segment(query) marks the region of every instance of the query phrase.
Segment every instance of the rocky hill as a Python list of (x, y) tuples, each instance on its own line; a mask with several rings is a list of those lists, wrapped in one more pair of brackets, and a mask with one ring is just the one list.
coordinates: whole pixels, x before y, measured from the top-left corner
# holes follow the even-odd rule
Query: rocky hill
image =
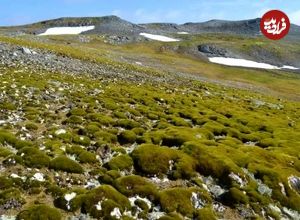
[[(131, 23), (116, 16), (105, 16), (103, 17), (83, 17), (73, 18), (69, 17), (50, 20), (40, 22), (28, 25), (17, 27), (11, 27), (12, 29), (22, 31), (29, 33), (38, 34), (44, 32), (47, 28), (56, 27), (63, 27), (86, 26), (94, 25), (95, 29), (84, 34), (102, 34), (129, 35), (136, 35), (142, 32), (155, 33), (171, 33), (175, 34), (179, 32), (187, 32), (192, 34), (211, 33), (224, 33), (241, 35), (252, 36), (260, 35), (260, 18), (238, 21), (214, 20), (205, 22), (195, 23), (176, 24), (172, 23), (160, 23), (138, 24)], [(300, 27), (292, 24), (290, 32), (290, 38), (292, 39), (300, 37)]]
[[(297, 41), (272, 42), (258, 36), (248, 36), (232, 34), (239, 26), (250, 32), (255, 30), (256, 21), (231, 23), (212, 21), (202, 24), (159, 24), (135, 25), (114, 17), (99, 18), (69, 18), (47, 21), (21, 27), (5, 28), (0, 31), (0, 219), (7, 220), (64, 220), (125, 219), (173, 220), (260, 219), (300, 219), (300, 75), (297, 71), (282, 69), (264, 69), (233, 67), (211, 63), (206, 59), (212, 55), (225, 57), (243, 56), (268, 58), (278, 64), (297, 64), (300, 45)], [(131, 35), (146, 30), (157, 32), (161, 28), (174, 33), (167, 36), (179, 38), (180, 41), (167, 42), (153, 41), (145, 39), (128, 43), (118, 43), (118, 25)], [(96, 25), (94, 30), (83, 35), (39, 36), (34, 35), (47, 28), (61, 26), (74, 26), (79, 25)], [(182, 35), (176, 32), (197, 30), (200, 26), (210, 33)], [(217, 33), (222, 25), (229, 33)]]

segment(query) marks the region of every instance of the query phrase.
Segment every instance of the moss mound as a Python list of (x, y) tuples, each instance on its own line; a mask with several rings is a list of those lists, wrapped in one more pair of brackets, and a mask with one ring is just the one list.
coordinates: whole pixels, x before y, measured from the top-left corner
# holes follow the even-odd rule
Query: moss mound
[(191, 217), (193, 216), (194, 208), (191, 201), (192, 194), (192, 190), (191, 189), (177, 188), (171, 188), (173, 189), (169, 189), (162, 191), (159, 195), (159, 199), (161, 206), (164, 211), (168, 213), (175, 212), (181, 213), (184, 216)]
[(61, 220), (62, 218), (61, 213), (57, 209), (50, 207), (46, 205), (34, 205), (36, 206), (32, 206), (27, 209), (20, 212), (17, 216), (17, 220), (39, 220), (37, 219), (44, 220)]
[(157, 196), (157, 189), (155, 185), (154, 185), (146, 179), (140, 176), (134, 175), (130, 176), (128, 176), (117, 178), (114, 182), (115, 187), (123, 194), (130, 197), (132, 196), (139, 195), (142, 197), (147, 197), (151, 199), (155, 199)]
[[(104, 216), (110, 216), (110, 214), (114, 209), (115, 208), (119, 208), (121, 212), (125, 211), (126, 209), (129, 210), (131, 206), (129, 201), (125, 196), (120, 193), (114, 188), (111, 186), (107, 185), (103, 185), (103, 186), (97, 188), (87, 193), (83, 202), (82, 209), (84, 212), (89, 213), (92, 217), (97, 218), (101, 218)], [(101, 210), (98, 208), (97, 210), (97, 204), (98, 206), (100, 202), (101, 204)]]
[(154, 145), (149, 145), (145, 144), (147, 145), (142, 145), (134, 150), (132, 154), (134, 161), (135, 167), (140, 173), (152, 175), (169, 175), (169, 177), (176, 179), (181, 178), (188, 179), (195, 175), (195, 163), (194, 159), (185, 154), (180, 151), (166, 147), (162, 147)]
[(120, 155), (111, 159), (108, 163), (107, 165), (109, 169), (114, 170), (118, 170), (122, 171), (125, 170), (130, 171), (133, 165), (133, 161), (131, 157), (130, 156), (126, 154), (121, 154), (123, 155)]
[(50, 162), (50, 158), (43, 152), (36, 148), (32, 147), (25, 147), (18, 151), (18, 156), (19, 154), (22, 158), (26, 166), (31, 167), (37, 168), (48, 167)]
[(71, 173), (83, 173), (84, 171), (82, 167), (77, 162), (72, 160), (65, 156), (60, 156), (56, 158), (52, 160), (51, 159), (50, 166), (48, 166), (52, 169), (59, 171), (63, 171)]

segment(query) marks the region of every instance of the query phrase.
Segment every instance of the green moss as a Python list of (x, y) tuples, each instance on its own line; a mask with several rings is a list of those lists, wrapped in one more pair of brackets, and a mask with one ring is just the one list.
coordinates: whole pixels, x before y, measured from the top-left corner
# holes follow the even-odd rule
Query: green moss
[(12, 153), (12, 152), (7, 149), (3, 147), (0, 147), (0, 157), (4, 158), (14, 153)]
[[(111, 211), (113, 211), (113, 209), (117, 207), (119, 208), (121, 212), (125, 211), (125, 209), (129, 210), (131, 206), (128, 199), (111, 186), (107, 185), (104, 185), (94, 189), (87, 193), (82, 206), (82, 209), (88, 213), (93, 217), (96, 218), (100, 218), (104, 216), (110, 216)], [(101, 207), (102, 205), (102, 210), (97, 210), (96, 205), (100, 202), (102, 202)]]
[(84, 151), (79, 154), (78, 158), (77, 158), (79, 162), (84, 163), (89, 163), (94, 164), (92, 163), (97, 163), (98, 161), (95, 154), (84, 150)]
[(128, 130), (121, 132), (119, 136), (118, 134), (118, 140), (120, 144), (131, 144), (135, 142), (137, 137), (136, 136), (135, 132), (131, 131), (126, 131)]
[(203, 129), (196, 128), (198, 129), (182, 127), (170, 127), (162, 131), (158, 131), (160, 132), (153, 133), (153, 135), (157, 135), (158, 133), (158, 137), (161, 136), (160, 142), (161, 140), (162, 144), (162, 145), (169, 146), (171, 147), (176, 146), (180, 147), (182, 145), (186, 142), (195, 140), (206, 139), (212, 139), (214, 135), (207, 130)]
[(25, 126), (26, 129), (31, 130), (37, 130), (38, 128), (38, 126), (34, 123), (27, 123)]
[(80, 116), (75, 115), (71, 115), (65, 122), (65, 123), (72, 124), (82, 124), (83, 122), (83, 118)]
[(57, 209), (50, 207), (46, 205), (34, 205), (36, 206), (32, 206), (27, 209), (20, 212), (17, 216), (17, 220), (35, 220), (39, 219), (44, 220), (58, 220), (62, 219), (62, 217), (60, 213)]
[(273, 147), (277, 147), (278, 145), (278, 141), (274, 139), (270, 138), (266, 138), (268, 139), (264, 139), (260, 141), (257, 145), (263, 148)]
[(63, 196), (66, 192), (65, 190), (58, 186), (53, 184), (51, 184), (47, 186), (46, 189), (46, 193), (51, 195), (53, 198), (57, 198)]
[(231, 206), (233, 206), (239, 204), (247, 204), (249, 203), (249, 199), (247, 195), (246, 195), (241, 191), (238, 189), (234, 187), (233, 188), (229, 188), (231, 189), (226, 193), (225, 194), (223, 200), (225, 203)]
[(74, 108), (76, 109), (72, 109), (69, 113), (71, 115), (79, 116), (83, 116), (86, 115), (86, 111), (84, 109), (80, 108)]
[(115, 170), (112, 170), (108, 171), (99, 177), (99, 181), (100, 183), (109, 184), (113, 184), (114, 180), (120, 177), (121, 175), (119, 171)]
[(196, 214), (197, 217), (195, 218), (198, 220), (215, 220), (217, 219), (212, 209), (210, 208), (203, 208), (199, 210), (198, 210)]
[(182, 220), (182, 216), (180, 214), (174, 213), (169, 213), (169, 214), (164, 216), (158, 219), (161, 220)]
[(23, 148), (24, 147), (30, 147), (34, 145), (30, 142), (28, 141), (23, 141), (19, 140), (12, 134), (6, 131), (0, 130), (0, 143), (2, 144), (7, 143), (13, 146), (14, 148), (19, 149)]
[(92, 123), (88, 124), (85, 128), (87, 133), (91, 135), (93, 135), (100, 130), (100, 129), (97, 123)]
[(96, 132), (94, 135), (95, 138), (99, 140), (103, 140), (104, 142), (111, 143), (116, 143), (117, 141), (118, 140), (116, 135), (108, 132), (102, 131), (98, 131), (100, 132)]
[(172, 117), (170, 123), (176, 126), (189, 127), (191, 127), (191, 123), (186, 121), (186, 120), (183, 119), (178, 117)]
[(78, 211), (81, 207), (85, 199), (85, 194), (80, 194), (78, 195), (77, 195), (69, 202), (66, 201), (64, 197), (64, 195), (59, 197), (54, 200), (54, 203), (55, 207), (62, 209), (69, 212), (74, 212)]
[(93, 122), (97, 122), (101, 124), (101, 125), (108, 126), (113, 125), (115, 124), (115, 120), (109, 116), (99, 113), (91, 113), (86, 116), (86, 118), (92, 121)]
[(50, 168), (59, 171), (63, 171), (73, 173), (83, 173), (84, 170), (83, 169), (78, 163), (72, 160), (65, 156), (60, 156), (50, 161)]
[[(143, 174), (157, 175), (168, 174), (174, 178), (189, 178), (194, 175), (195, 161), (190, 157), (179, 151), (165, 147), (161, 147), (154, 145), (142, 145), (133, 151), (132, 156), (133, 157), (136, 170)], [(170, 170), (170, 164), (173, 160), (174, 165), (174, 169)]]
[(26, 166), (31, 167), (40, 168), (49, 166), (50, 158), (43, 152), (36, 148), (32, 147), (25, 147), (18, 151), (18, 156), (19, 154), (22, 158)]
[(1, 176), (0, 179), (0, 190), (8, 189), (9, 188), (13, 185), (13, 181), (10, 179), (9, 179), (6, 177)]
[(193, 216), (194, 208), (191, 202), (192, 190), (188, 189), (180, 188), (171, 188), (173, 189), (169, 189), (162, 191), (159, 195), (159, 199), (161, 206), (164, 211), (168, 213), (175, 212), (181, 213), (184, 216), (191, 217)]
[(18, 189), (14, 188), (8, 188), (10, 189), (2, 190), (0, 192), (0, 205), (2, 205), (9, 201), (9, 200), (14, 199), (19, 202), (19, 203), (24, 204), (24, 200), (21, 193)]
[(117, 189), (123, 194), (129, 197), (137, 195), (139, 195), (142, 197), (147, 197), (153, 200), (158, 197), (157, 196), (157, 189), (155, 185), (154, 185), (146, 179), (140, 176), (135, 175), (129, 176), (121, 177), (115, 180), (114, 184)]
[(145, 133), (145, 129), (140, 127), (138, 127), (131, 130), (137, 135), (143, 135)]
[(122, 171), (125, 170), (130, 171), (133, 165), (133, 161), (131, 157), (128, 155), (124, 154), (113, 158), (108, 162), (108, 168), (112, 170), (118, 170)]
[(137, 127), (140, 127), (140, 124), (138, 122), (128, 119), (121, 119), (117, 121), (117, 126), (119, 126), (129, 130)]
[(91, 140), (90, 139), (89, 137), (85, 136), (74, 136), (73, 138), (73, 142), (80, 145), (86, 146), (90, 145)]
[[(240, 169), (232, 160), (223, 156), (213, 152), (211, 148), (201, 144), (193, 142), (187, 142), (182, 150), (193, 157), (194, 157), (197, 162), (197, 168), (196, 168), (201, 174), (209, 176), (210, 175), (214, 176), (214, 177), (219, 179), (223, 184), (229, 184), (231, 181), (229, 177), (228, 176), (231, 172), (238, 173), (239, 173)], [(215, 152), (218, 152), (217, 148)]]
[(79, 146), (75, 146), (77, 145), (71, 147), (67, 147), (66, 149), (66, 153), (71, 155), (75, 155), (77, 160), (82, 163), (95, 163), (99, 160), (96, 159), (96, 155), (94, 153), (90, 152)]
[(118, 111), (114, 111), (114, 113), (113, 113), (115, 117), (119, 118), (120, 119), (125, 119), (128, 117), (122, 112)]
[(16, 110), (16, 106), (12, 103), (5, 102), (1, 102), (0, 105), (0, 109), (7, 110), (11, 111)]

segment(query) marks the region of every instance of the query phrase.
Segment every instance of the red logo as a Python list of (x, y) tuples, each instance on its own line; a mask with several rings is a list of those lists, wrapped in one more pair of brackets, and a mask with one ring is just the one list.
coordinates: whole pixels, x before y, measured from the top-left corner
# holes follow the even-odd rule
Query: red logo
[(277, 10), (271, 10), (264, 15), (261, 20), (260, 25), (261, 32), (268, 38), (274, 40), (279, 40), (283, 38), (288, 34), (290, 27), (290, 21), (288, 17), (284, 12)]

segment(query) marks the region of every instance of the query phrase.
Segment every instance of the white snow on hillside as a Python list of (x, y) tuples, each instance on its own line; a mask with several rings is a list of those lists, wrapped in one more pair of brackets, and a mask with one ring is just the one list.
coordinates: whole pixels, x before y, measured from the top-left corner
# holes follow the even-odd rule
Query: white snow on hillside
[(286, 66), (280, 67), (269, 64), (256, 62), (254, 61), (249, 60), (232, 58), (218, 57), (211, 57), (213, 58), (209, 58), (209, 60), (210, 62), (229, 66), (248, 67), (252, 68), (271, 69), (288, 69), (297, 70), (298, 68), (290, 66)]
[(177, 32), (177, 34), (184, 35), (188, 35), (190, 33), (186, 32)]
[(175, 42), (180, 41), (180, 40), (164, 36), (160, 35), (157, 35), (145, 33), (140, 33), (140, 35), (145, 37), (146, 38), (159, 41), (166, 42)]
[(300, 69), (292, 66), (289, 66), (283, 65), (285, 66), (281, 67), (281, 69), (286, 69), (297, 70)]
[(77, 27), (56, 27), (47, 29), (45, 33), (39, 34), (39, 36), (54, 35), (77, 35), (81, 33), (95, 29), (95, 26), (79, 26)]

